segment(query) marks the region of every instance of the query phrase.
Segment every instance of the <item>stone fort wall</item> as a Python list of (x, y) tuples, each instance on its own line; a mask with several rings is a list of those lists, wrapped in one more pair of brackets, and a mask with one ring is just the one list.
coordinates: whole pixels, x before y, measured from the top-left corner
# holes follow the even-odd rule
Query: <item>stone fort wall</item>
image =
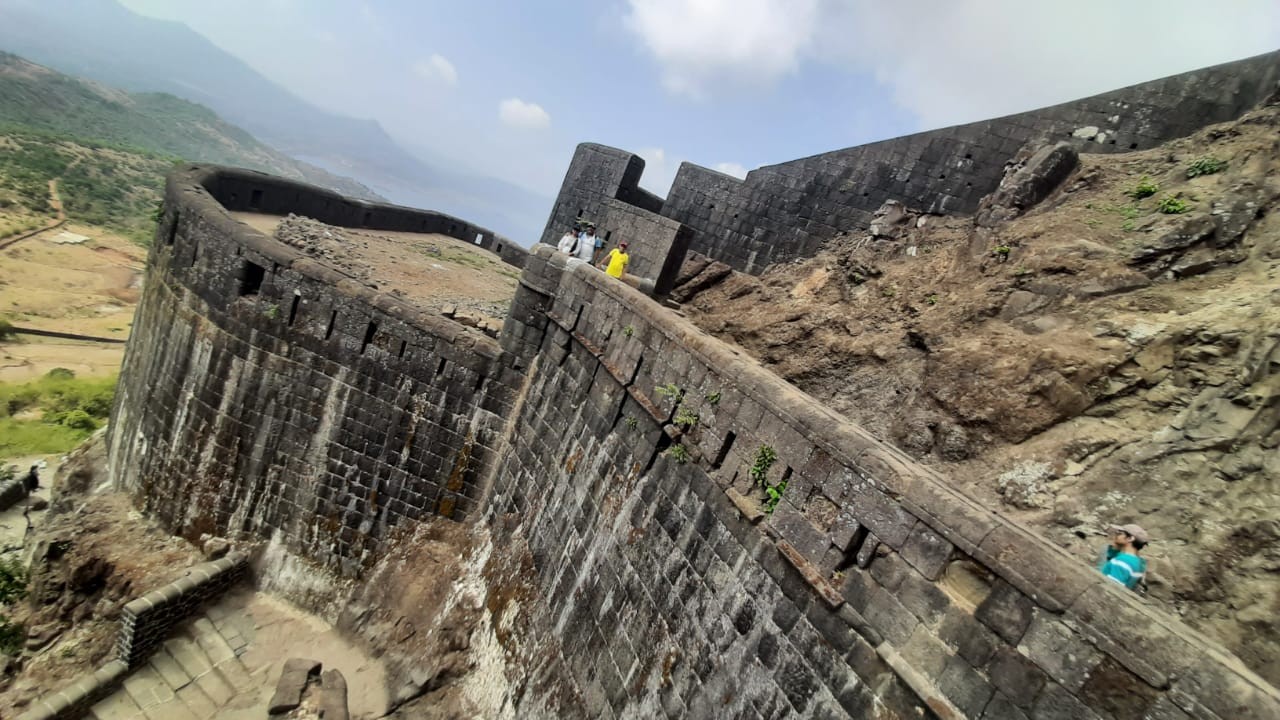
[[(504, 532), (520, 533), (532, 551), (533, 621), (513, 630), (519, 643), (546, 658), (556, 676), (516, 688), (512, 702), (520, 717), (1091, 718), (1268, 718), (1280, 715), (1280, 695), (1227, 652), (1036, 536), (951, 489), (948, 483), (626, 285), (538, 246), (526, 259), (520, 285), (498, 342), (369, 289), (232, 220), (219, 198), (243, 198), (240, 172), (189, 167), (171, 176), (142, 301), (127, 353), (109, 438), (112, 477), (149, 514), (190, 539), (206, 532), (269, 540), (337, 579), (358, 577), (399, 526), (429, 516), (492, 523), (500, 548)], [(780, 493), (776, 507), (766, 513), (760, 480)], [(293, 577), (268, 580), (287, 593)]]
[[(533, 250), (503, 338), (510, 353), (525, 353), (532, 368), (490, 503), (493, 514), (513, 513), (530, 545), (542, 594), (529, 642), (554, 639), (585, 717), (766, 718), (789, 716), (824, 718), (1265, 718), (1280, 712), (1280, 694), (1223, 650), (1046, 541), (950, 488), (947, 481), (875, 439), (724, 344), (631, 289), (585, 267), (570, 267), (547, 247)], [(761, 480), (784, 490), (771, 513), (758, 505), (763, 492), (751, 471), (766, 446), (776, 455)], [(690, 411), (698, 416), (690, 431), (679, 427)], [(686, 413), (678, 412), (673, 389), (678, 387)]]
[(474, 227), (442, 215), (342, 200), (315, 188), (246, 171), (192, 167), (175, 172), (167, 181), (164, 212), (149, 259), (144, 291), (125, 356), (109, 439), (112, 478), (172, 531), (195, 541), (202, 533), (272, 537), (293, 553), (343, 575), (354, 576), (400, 522), (436, 515), (461, 519), (475, 516), (480, 496), (477, 477), (491, 455), (520, 377), (493, 339), (445, 318), (415, 310), (396, 297), (380, 293), (229, 217), (226, 207), (307, 214), (318, 219), (377, 229), (443, 231), (473, 240)]
[[(691, 249), (724, 262), (741, 271), (757, 274), (772, 263), (813, 256), (830, 237), (866, 230), (873, 212), (889, 199), (934, 213), (972, 212), (981, 198), (997, 188), (1006, 163), (1025, 144), (1070, 141), (1082, 152), (1106, 153), (1148, 149), (1213, 123), (1232, 120), (1276, 91), (1280, 76), (1280, 51), (1182, 74), (1038, 110), (901, 137), (758, 168), (742, 180), (689, 163), (682, 164), (666, 199), (646, 198), (648, 208), (693, 230)], [(580, 145), (567, 172), (551, 218), (561, 224), (580, 208), (593, 209), (601, 197), (635, 196), (645, 163), (633, 154), (595, 144)]]

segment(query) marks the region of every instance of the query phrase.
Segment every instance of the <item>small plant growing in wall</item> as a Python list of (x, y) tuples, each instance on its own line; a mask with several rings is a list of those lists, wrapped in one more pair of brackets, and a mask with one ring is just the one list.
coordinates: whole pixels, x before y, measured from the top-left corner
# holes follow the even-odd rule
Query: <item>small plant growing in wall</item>
[(928, 305), (932, 306), (937, 304), (939, 299), (937, 293), (933, 293), (926, 296), (925, 301)]
[(675, 425), (683, 429), (687, 430), (697, 425), (699, 421), (699, 415), (683, 403), (677, 408), (673, 420)]
[(279, 318), (280, 312), (279, 304), (268, 304), (263, 311), (263, 315), (269, 319), (274, 320)]
[(1149, 178), (1145, 176), (1132, 188), (1125, 194), (1136, 200), (1141, 199), (1155, 195), (1159, 190), (1159, 186)]
[(714, 406), (720, 402), (722, 395), (720, 391), (715, 391), (704, 395), (704, 400), (708, 403)]
[(1179, 214), (1187, 212), (1190, 208), (1189, 204), (1180, 198), (1167, 195), (1161, 199), (1157, 206), (1157, 210), (1164, 214)]
[(672, 382), (655, 388), (655, 392), (661, 397), (671, 399), (673, 403), (680, 403), (684, 396), (684, 391)]
[(766, 485), (765, 490), (766, 498), (764, 506), (764, 512), (771, 515), (780, 501), (789, 483), (785, 479), (779, 483), (775, 485)]
[(769, 470), (776, 461), (777, 457), (775, 450), (769, 445), (761, 445), (757, 450), (751, 467), (749, 473), (753, 483), (763, 488), (766, 487), (766, 480)]
[(1204, 175), (1211, 175), (1225, 170), (1228, 164), (1226, 161), (1211, 156), (1200, 158), (1190, 163), (1186, 171), (1186, 177), (1189, 179)]
[(634, 326), (628, 325), (623, 328), (623, 333), (628, 339), (634, 335)]
[(683, 444), (677, 443), (668, 448), (664, 454), (669, 458), (679, 464), (686, 464), (691, 458), (687, 448)]
[(996, 258), (999, 262), (1003, 262), (1007, 260), (1011, 252), (1011, 246), (1002, 244), (994, 247), (991, 252), (991, 255)]
[(627, 428), (634, 430), (638, 425), (638, 420), (634, 417), (629, 416), (625, 418), (624, 422)]

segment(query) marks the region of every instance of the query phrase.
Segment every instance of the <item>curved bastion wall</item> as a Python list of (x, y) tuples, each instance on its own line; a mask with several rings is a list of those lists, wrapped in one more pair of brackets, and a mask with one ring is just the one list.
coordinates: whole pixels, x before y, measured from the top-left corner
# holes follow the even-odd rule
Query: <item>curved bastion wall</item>
[[(109, 439), (112, 476), (145, 512), (189, 538), (207, 532), (270, 541), (321, 569), (334, 585), (354, 578), (414, 520), (439, 517), (490, 524), (496, 550), (528, 546), (531, 595), (518, 599), (527, 622), (502, 623), (513, 597), (493, 593), (484, 604), (508, 639), (505, 657), (526, 670), (507, 690), (508, 706), (521, 718), (1071, 718), (1271, 718), (1280, 716), (1280, 694), (1221, 648), (1026, 530), (957, 492), (945, 481), (635, 290), (542, 245), (529, 254), (499, 342), (374, 292), (231, 219), (220, 199), (254, 190), (252, 173), (188, 167), (168, 178), (165, 208), (125, 363)], [(285, 575), (261, 580), (293, 596), (326, 591)], [(761, 482), (780, 494), (770, 513), (761, 504)], [(288, 188), (306, 198), (311, 189), (275, 180), (260, 189)]]
[[(291, 552), (350, 577), (374, 557), (379, 544), (404, 520), (436, 515), (461, 519), (476, 514), (480, 473), (490, 457), (520, 374), (508, 365), (494, 339), (445, 318), (413, 309), (394, 296), (382, 294), (231, 218), (228, 208), (303, 214), (322, 220), (376, 229), (442, 232), (473, 242), (476, 227), (448, 216), (347, 200), (320, 189), (248, 171), (190, 166), (168, 177), (163, 214), (150, 255), (143, 294), (125, 356), (109, 438), (112, 478), (172, 531), (195, 541), (203, 532), (273, 538)], [(508, 261), (523, 262), (523, 256), (492, 241)]]

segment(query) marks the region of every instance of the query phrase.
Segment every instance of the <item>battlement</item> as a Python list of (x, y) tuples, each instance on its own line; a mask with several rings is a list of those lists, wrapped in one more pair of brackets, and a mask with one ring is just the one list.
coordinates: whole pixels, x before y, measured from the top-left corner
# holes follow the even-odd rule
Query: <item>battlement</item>
[[(1280, 50), (1246, 59), (1180, 74), (1041, 109), (856, 146), (755, 169), (742, 180), (689, 163), (682, 164), (666, 199), (654, 199), (660, 213), (692, 230), (691, 249), (756, 275), (772, 264), (815, 255), (829, 238), (866, 230), (875, 211), (889, 199), (932, 213), (973, 212), (982, 198), (997, 188), (1006, 164), (1023, 146), (1067, 141), (1085, 153), (1110, 153), (1149, 149), (1212, 124), (1236, 118), (1280, 90)], [(591, 208), (592, 198), (624, 196), (639, 191), (635, 155), (592, 143), (578, 147), (563, 183), (551, 219), (558, 226), (578, 208)]]

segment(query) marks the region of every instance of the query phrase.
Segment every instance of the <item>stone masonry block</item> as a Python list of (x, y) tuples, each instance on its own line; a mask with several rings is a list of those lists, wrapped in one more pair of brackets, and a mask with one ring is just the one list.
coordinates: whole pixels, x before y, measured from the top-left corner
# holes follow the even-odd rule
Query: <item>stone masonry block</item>
[(1037, 609), (1018, 647), (1020, 651), (1043, 669), (1049, 676), (1072, 692), (1079, 691), (1093, 670), (1101, 661), (1103, 656), (1062, 622), (1061, 618)]
[(847, 504), (862, 525), (866, 526), (884, 543), (895, 549), (900, 549), (905, 543), (912, 529), (918, 521), (897, 502), (868, 481), (852, 485)]
[(919, 522), (912, 531), (901, 551), (904, 559), (930, 580), (936, 580), (941, 575), (952, 555), (955, 547), (940, 535), (924, 524)]
[[(1030, 712), (1031, 720), (1099, 720), (1099, 715), (1089, 708), (1072, 693), (1060, 685), (1051, 682), (1046, 685)], [(1144, 716), (1144, 720), (1156, 720), (1149, 715)]]
[(974, 667), (982, 667), (986, 665), (1001, 642), (1000, 638), (966, 611), (956, 607), (947, 610), (938, 631), (939, 638), (956, 650), (958, 654)]
[(939, 678), (942, 674), (950, 659), (954, 657), (950, 651), (935, 635), (922, 625), (916, 625), (906, 643), (902, 645), (899, 651), (903, 659), (907, 662), (916, 670), (928, 678)]
[(993, 685), (1020, 707), (1029, 708), (1045, 685), (1048, 680), (1044, 672), (1027, 658), (1011, 648), (1005, 646), (997, 649), (995, 656), (986, 669)]
[(1003, 580), (998, 582), (988, 596), (977, 609), (975, 617), (994, 631), (1009, 644), (1016, 645), (1021, 639), (1032, 618), (1033, 603), (1016, 588)]
[(993, 695), (994, 689), (985, 677), (976, 671), (963, 658), (951, 656), (936, 681), (939, 691), (945, 696), (967, 717), (978, 717)]

